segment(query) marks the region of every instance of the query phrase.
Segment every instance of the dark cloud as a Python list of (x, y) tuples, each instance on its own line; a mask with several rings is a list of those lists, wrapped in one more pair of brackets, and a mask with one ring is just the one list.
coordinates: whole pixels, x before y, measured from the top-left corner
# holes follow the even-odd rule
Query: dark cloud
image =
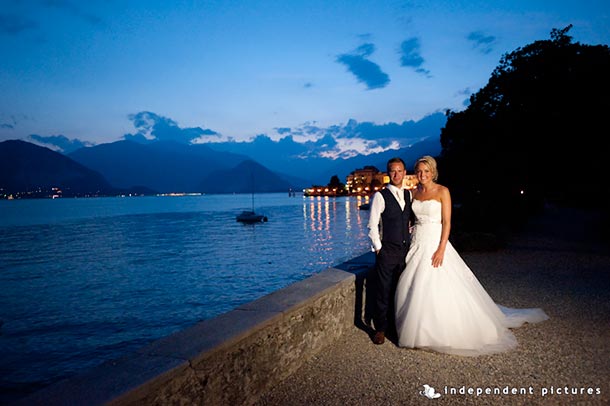
[(35, 29), (39, 26), (37, 23), (18, 15), (0, 14), (0, 34), (13, 35), (21, 34), (20, 33), (31, 29)]
[(373, 62), (367, 59), (375, 50), (374, 44), (366, 43), (357, 48), (355, 51), (349, 54), (342, 54), (338, 56), (336, 61), (346, 66), (349, 71), (356, 76), (357, 80), (365, 84), (369, 90), (373, 89), (386, 87), (389, 84), (390, 80), (389, 76), (381, 70), (380, 66)]
[(16, 128), (23, 122), (32, 120), (32, 118), (26, 115), (22, 114), (18, 114), (14, 115), (14, 114), (9, 115), (0, 113), (0, 129), (7, 130), (12, 130)]
[(457, 92), (458, 95), (464, 95), (468, 96), (472, 94), (473, 92), (473, 90), (469, 87), (467, 87)]
[[(305, 159), (319, 157), (347, 158), (356, 154), (366, 154), (407, 147), (424, 139), (431, 135), (440, 134), (440, 129), (446, 124), (446, 115), (442, 112), (436, 112), (425, 117), (419, 121), (405, 121), (401, 123), (391, 122), (383, 124), (377, 124), (373, 122), (361, 122), (351, 119), (343, 125), (334, 125), (327, 127), (321, 127), (307, 123), (300, 127), (276, 129), (283, 137), (279, 142), (290, 139), (291, 143), (299, 145), (300, 149), (294, 148), (281, 150), (282, 155), (290, 152), (293, 156)], [(271, 146), (273, 142), (266, 137), (266, 147), (272, 150)], [(295, 142), (293, 137), (305, 140)]]
[[(18, 35), (27, 31), (40, 29), (42, 21), (38, 21), (40, 18), (47, 19), (53, 24), (55, 16), (49, 13), (31, 13), (32, 9), (42, 7), (55, 10), (59, 13), (75, 17), (91, 25), (97, 26), (102, 24), (103, 20), (98, 16), (86, 10), (82, 5), (89, 5), (90, 3), (65, 0), (42, 0), (34, 2), (15, 1), (4, 4), (0, 11), (0, 34), (11, 35)], [(34, 15), (38, 15), (38, 19), (32, 19)]]
[(467, 39), (473, 43), (473, 48), (478, 50), (484, 54), (487, 54), (493, 51), (493, 47), (495, 44), (496, 40), (495, 36), (487, 35), (480, 31), (474, 31), (468, 35)]
[(124, 139), (143, 143), (154, 141), (173, 141), (188, 144), (193, 142), (203, 137), (212, 137), (219, 138), (221, 134), (209, 129), (203, 129), (199, 127), (189, 128), (180, 128), (174, 120), (161, 116), (151, 112), (144, 111), (136, 114), (128, 115), (137, 131), (135, 134), (125, 134)]
[(358, 138), (369, 141), (375, 141), (376, 145), (383, 148), (387, 148), (394, 143), (398, 142), (401, 147), (405, 147), (425, 136), (435, 129), (445, 124), (446, 118), (443, 113), (434, 113), (417, 122), (413, 121), (404, 121), (401, 123), (392, 122), (383, 124), (377, 124), (373, 122), (359, 122), (353, 119), (349, 120), (344, 127), (334, 128), (335, 136), (339, 138)]
[(51, 149), (67, 154), (81, 148), (86, 147), (94, 145), (93, 144), (76, 139), (68, 139), (65, 135), (45, 136), (41, 136), (36, 134), (32, 134), (28, 137), (36, 143), (50, 148)]
[(66, 12), (83, 20), (93, 25), (97, 25), (102, 23), (102, 19), (95, 15), (85, 11), (80, 7), (80, 4), (67, 0), (42, 0), (42, 4), (48, 7), (53, 8)]
[(284, 127), (280, 128), (275, 128), (275, 130), (278, 134), (282, 135), (283, 134), (289, 134), (291, 131), (291, 129), (287, 127)]
[(375, 45), (371, 43), (365, 43), (357, 48), (354, 53), (363, 57), (368, 57), (374, 53), (375, 49)]
[(466, 98), (462, 101), (462, 105), (466, 107), (470, 105), (470, 97), (473, 93), (472, 89), (468, 88), (465, 88), (457, 93), (458, 96), (465, 96)]
[(420, 47), (419, 40), (415, 37), (406, 40), (402, 42), (400, 47), (401, 55), (401, 65), (408, 67), (420, 67), (424, 63), (424, 59), (420, 54)]
[(327, 150), (335, 148), (338, 144), (336, 139), (330, 134), (326, 134), (326, 135), (314, 142), (313, 143), (318, 150)]
[(419, 39), (415, 37), (408, 39), (403, 41), (400, 46), (400, 58), (401, 66), (414, 68), (416, 72), (429, 76), (430, 75), (430, 71), (421, 67), (425, 61), (420, 52), (420, 46)]
[[(276, 141), (264, 134), (258, 135), (249, 141), (237, 141), (215, 142), (212, 147), (217, 150), (247, 155), (266, 165), (277, 170), (285, 170), (292, 167), (294, 160), (325, 158), (349, 158), (359, 154), (367, 155), (407, 147), (431, 136), (440, 137), (440, 129), (446, 124), (446, 115), (441, 112), (436, 112), (416, 122), (412, 121), (405, 121), (401, 123), (388, 123), (379, 125), (371, 122), (359, 122), (352, 119), (343, 125), (334, 125), (327, 127), (321, 127), (310, 122), (295, 128), (284, 127), (275, 129), (276, 133), (281, 135), (280, 139)], [(287, 160), (291, 163), (286, 165)]]

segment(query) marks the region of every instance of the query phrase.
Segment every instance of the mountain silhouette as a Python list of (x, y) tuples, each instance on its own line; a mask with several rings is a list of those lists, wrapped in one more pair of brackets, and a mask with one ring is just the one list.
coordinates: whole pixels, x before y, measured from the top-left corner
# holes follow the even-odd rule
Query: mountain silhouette
[(103, 195), (115, 192), (114, 188), (102, 175), (63, 155), (47, 148), (19, 140), (9, 140), (0, 143), (0, 186), (3, 190), (2, 193), (9, 194), (24, 192), (33, 192), (33, 196), (40, 197), (36, 193), (47, 195), (51, 188), (60, 188), (63, 196)]
[(212, 171), (226, 170), (238, 163), (244, 161), (247, 157), (230, 153), (220, 153), (204, 145), (187, 145), (170, 141), (160, 141), (148, 144), (142, 144), (131, 141), (120, 141), (112, 143), (98, 145), (93, 147), (82, 148), (68, 155), (74, 160), (88, 167), (103, 173), (110, 183), (118, 187), (144, 186), (164, 193), (177, 192), (201, 192), (202, 180), (208, 176)]
[[(7, 141), (2, 144), (1, 182), (2, 193), (28, 192), (40, 188), (60, 187), (65, 191), (64, 196), (95, 195), (178, 193), (200, 192), (205, 193), (219, 193), (282, 192), (290, 190), (300, 190), (315, 184), (326, 184), (332, 176), (336, 175), (342, 180), (353, 170), (370, 165), (377, 166), (382, 172), (389, 157), (400, 156), (405, 160), (408, 169), (416, 158), (424, 154), (434, 155), (441, 150), (438, 138), (431, 137), (410, 147), (376, 154), (360, 155), (347, 159), (335, 159), (323, 157), (304, 158), (281, 153), (284, 147), (293, 148), (294, 141), (288, 139), (281, 143), (270, 141), (266, 143), (268, 150), (254, 148), (253, 152), (259, 152), (253, 157), (228, 151), (216, 150), (216, 144), (185, 144), (172, 141), (158, 141), (144, 144), (127, 140), (81, 148), (67, 155), (24, 141)], [(260, 161), (276, 164), (276, 171)]]
[(201, 184), (201, 190), (206, 193), (256, 193), (285, 192), (292, 188), (291, 183), (253, 160), (245, 160), (229, 170), (216, 171), (212, 172)]

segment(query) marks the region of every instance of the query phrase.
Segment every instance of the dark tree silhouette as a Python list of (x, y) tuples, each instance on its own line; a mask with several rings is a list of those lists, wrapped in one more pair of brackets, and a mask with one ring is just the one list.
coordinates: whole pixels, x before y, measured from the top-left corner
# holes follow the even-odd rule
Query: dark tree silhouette
[(339, 179), (340, 178), (336, 175), (333, 175), (331, 178), (329, 183), (328, 186), (331, 187), (341, 188), (345, 186)]
[(335, 195), (345, 195), (347, 194), (347, 190), (344, 183), (342, 183), (337, 175), (332, 175), (334, 176), (331, 176), (330, 180), (326, 187), (333, 191), (334, 196)]
[(550, 40), (536, 41), (503, 56), (498, 67), (494, 70), (487, 85), (471, 96), (469, 108), (461, 112), (449, 111), (446, 125), (441, 132), (442, 150), (439, 165), (443, 182), (451, 187), (454, 200), (459, 203), (478, 205), (477, 211), (482, 220), (487, 221), (512, 212), (520, 216), (519, 208), (540, 208), (544, 201), (565, 204), (602, 204), (599, 194), (588, 195), (580, 191), (606, 183), (608, 171), (606, 159), (607, 118), (610, 90), (610, 51), (607, 45), (585, 45), (573, 42), (567, 34), (572, 24), (562, 29), (552, 29)]

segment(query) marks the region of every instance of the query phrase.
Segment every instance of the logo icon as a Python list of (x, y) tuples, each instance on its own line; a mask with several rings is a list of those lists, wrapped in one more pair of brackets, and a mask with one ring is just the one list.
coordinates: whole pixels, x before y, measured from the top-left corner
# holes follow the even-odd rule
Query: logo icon
[(424, 384), (424, 390), (419, 393), (424, 396), (425, 396), (430, 399), (435, 399), (440, 397), (441, 395), (440, 393), (436, 393), (434, 388), (426, 384)]

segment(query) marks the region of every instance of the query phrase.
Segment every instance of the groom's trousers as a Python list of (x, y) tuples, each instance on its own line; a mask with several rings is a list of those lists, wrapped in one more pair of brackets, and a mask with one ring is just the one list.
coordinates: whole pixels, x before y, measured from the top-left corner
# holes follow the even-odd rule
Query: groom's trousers
[(373, 318), (374, 326), (376, 331), (380, 331), (387, 332), (390, 327), (394, 328), (394, 296), (398, 279), (405, 267), (405, 261), (408, 248), (408, 244), (395, 244), (384, 242), (381, 249), (377, 255), (374, 270), (374, 296)]

